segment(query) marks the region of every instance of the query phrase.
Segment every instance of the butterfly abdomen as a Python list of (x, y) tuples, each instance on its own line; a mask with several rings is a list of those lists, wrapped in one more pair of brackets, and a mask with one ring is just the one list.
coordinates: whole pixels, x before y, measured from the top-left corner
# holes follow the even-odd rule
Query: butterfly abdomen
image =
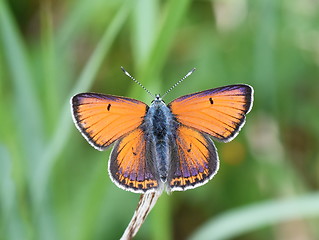
[(173, 117), (170, 111), (162, 100), (155, 100), (150, 107), (145, 117), (145, 121), (144, 121), (147, 140), (151, 149), (152, 155), (152, 161), (155, 165), (154, 167), (157, 171), (162, 182), (166, 182), (171, 160), (170, 145), (170, 141), (173, 131), (171, 122), (173, 121)]

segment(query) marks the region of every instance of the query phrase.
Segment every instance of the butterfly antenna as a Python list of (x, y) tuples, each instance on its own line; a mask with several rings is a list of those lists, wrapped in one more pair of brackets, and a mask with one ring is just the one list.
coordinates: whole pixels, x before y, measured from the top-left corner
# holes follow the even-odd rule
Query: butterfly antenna
[(133, 77), (121, 66), (122, 71), (130, 78), (136, 83), (142, 87), (148, 94), (155, 98), (155, 95), (154, 95), (147, 89), (138, 81)]
[(184, 77), (177, 82), (169, 89), (160, 97), (164, 98), (164, 96), (165, 96), (173, 89), (188, 77), (197, 69), (195, 68), (192, 69), (192, 70), (187, 73)]

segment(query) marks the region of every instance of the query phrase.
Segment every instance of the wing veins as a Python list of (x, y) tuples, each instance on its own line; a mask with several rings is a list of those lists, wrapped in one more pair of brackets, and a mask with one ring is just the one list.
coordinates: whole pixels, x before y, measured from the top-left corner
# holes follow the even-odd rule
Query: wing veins
[[(195, 167), (198, 173), (198, 169), (193, 158), (191, 154), (186, 152), (183, 147), (187, 146), (185, 145), (187, 144), (183, 144), (186, 146), (181, 147), (181, 151), (183, 152), (184, 157), (184, 161), (186, 164), (188, 168), (188, 170), (191, 176), (192, 176), (190, 168), (190, 163), (189, 165), (187, 159), (191, 159), (192, 165), (195, 166)], [(186, 157), (185, 159), (185, 155), (189, 156), (188, 157), (188, 158)], [(186, 143), (186, 141), (183, 142)]]
[[(114, 122), (118, 120), (118, 118), (116, 119), (111, 122), (106, 126), (102, 128), (91, 138), (93, 138), (99, 134), (103, 131), (110, 125), (114, 123)], [(114, 136), (116, 136), (116, 134), (113, 135), (113, 136), (109, 138), (109, 140), (105, 143), (113, 142), (110, 140), (113, 140)], [(123, 124), (131, 121), (126, 120), (128, 121), (121, 122), (121, 124)], [(128, 128), (129, 128), (135, 125), (135, 123), (131, 125), (130, 124)], [(101, 136), (97, 138), (96, 141), (100, 139), (101, 137)], [(95, 125), (97, 123), (96, 121)], [(92, 124), (91, 126), (93, 126)]]
[[(201, 111), (202, 114), (210, 117), (211, 118), (212, 118), (221, 123), (227, 125), (229, 128), (236, 129), (227, 123), (207, 113)], [(208, 123), (210, 122), (201, 117), (192, 117), (191, 115), (187, 115), (187, 118), (190, 119), (195, 119), (195, 120), (199, 118), (200, 119), (204, 121), (204, 122), (208, 122)], [(226, 131), (228, 129), (224, 127), (223, 127)], [(199, 125), (198, 122), (197, 125)], [(237, 119), (236, 117), (235, 119)], [(238, 120), (240, 120), (239, 118)]]
[[(114, 113), (115, 110), (112, 111), (112, 113), (110, 113), (106, 110), (107, 108), (106, 106), (105, 109), (101, 109), (100, 107), (95, 107), (97, 108), (93, 108), (81, 109), (81, 113), (94, 111), (94, 109), (96, 113), (92, 114), (88, 117), (93, 116), (100, 114), (108, 114), (119, 115), (124, 116), (122, 115), (127, 115), (127, 111), (123, 114), (122, 114), (118, 112)], [(126, 108), (132, 111), (129, 112), (135, 113), (135, 111), (131, 108)], [(78, 114), (80, 113), (76, 112), (77, 115), (84, 115), (82, 114)], [(96, 109), (100, 109), (99, 110), (97, 113), (96, 110)], [(120, 109), (123, 110), (123, 108)]]
[[(117, 157), (121, 151), (122, 152), (123, 149), (129, 144), (133, 145), (132, 144), (132, 140), (131, 140), (127, 142), (126, 142), (123, 147), (120, 148), (122, 149), (118, 149), (117, 153)], [(125, 158), (123, 157), (121, 160), (121, 162), (119, 162), (118, 166), (120, 167), (122, 164)], [(139, 135), (136, 137), (140, 137), (142, 135), (140, 132)], [(124, 136), (123, 138), (125, 138)]]
[[(213, 110), (225, 115), (238, 120), (241, 120), (243, 118), (238, 118), (234, 116), (224, 112), (217, 109), (213, 109)], [(239, 115), (243, 116), (245, 115), (241, 114)]]
[[(207, 148), (205, 144), (206, 143), (204, 143), (198, 138), (193, 137), (193, 139), (197, 140), (197, 141), (203, 145), (203, 146)], [(205, 159), (206, 161), (205, 155), (198, 146), (197, 148), (198, 150), (202, 155), (203, 159)], [(201, 136), (202, 134), (198, 132)], [(197, 131), (195, 129), (192, 130)], [(196, 162), (197, 164), (197, 161)]]
[[(101, 115), (101, 113), (95, 113), (97, 114), (93, 114), (84, 118), (80, 119), (81, 123), (82, 122), (89, 119), (93, 117), (93, 118), (97, 116), (97, 115)], [(104, 119), (111, 117), (109, 116), (104, 116), (105, 114), (103, 113), (103, 117), (99, 118), (98, 120), (91, 124), (91, 126), (92, 126), (101, 121), (106, 120)], [(119, 117), (121, 116), (114, 115), (113, 116), (118, 118)]]

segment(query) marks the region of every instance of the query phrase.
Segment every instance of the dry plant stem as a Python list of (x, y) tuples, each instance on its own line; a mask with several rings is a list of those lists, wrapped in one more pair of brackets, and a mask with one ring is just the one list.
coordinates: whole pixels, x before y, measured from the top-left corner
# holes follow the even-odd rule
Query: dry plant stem
[(136, 234), (143, 223), (151, 210), (154, 206), (158, 199), (162, 193), (162, 191), (157, 191), (155, 192), (147, 193), (141, 195), (139, 202), (132, 218), (124, 233), (121, 238), (121, 240), (129, 240), (133, 238)]

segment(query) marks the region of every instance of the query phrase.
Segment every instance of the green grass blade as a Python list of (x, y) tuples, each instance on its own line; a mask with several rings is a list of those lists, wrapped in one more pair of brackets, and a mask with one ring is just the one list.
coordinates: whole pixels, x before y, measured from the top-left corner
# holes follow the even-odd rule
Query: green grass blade
[[(144, 43), (144, 45), (138, 45), (136, 44), (132, 47), (140, 50), (134, 54), (135, 57), (139, 57), (142, 59), (135, 59), (137, 66), (137, 71), (136, 78), (144, 84), (148, 89), (151, 84), (156, 91), (160, 91), (161, 85), (158, 77), (166, 59), (168, 53), (171, 47), (172, 42), (177, 33), (177, 29), (186, 14), (191, 1), (187, 0), (176, 0), (167, 2), (164, 17), (154, 28), (159, 29), (154, 35), (155, 35), (153, 42), (149, 43)], [(135, 96), (140, 94), (141, 88), (137, 86), (133, 88), (131, 95)], [(157, 12), (155, 3), (154, 5), (149, 4), (150, 11)], [(142, 37), (139, 32), (135, 32), (135, 39)], [(143, 27), (145, 23), (143, 25), (135, 27), (136, 31), (142, 31), (138, 29)], [(135, 16), (143, 15), (143, 12), (135, 12)], [(142, 24), (142, 21), (135, 19), (136, 24)], [(143, 6), (136, 10), (141, 11), (145, 9)], [(153, 19), (144, 20), (146, 22), (153, 22)], [(153, 39), (149, 39), (150, 42)], [(141, 49), (144, 46), (145, 49)]]
[[(129, 4), (130, 1), (124, 0), (117, 1), (115, 0), (104, 1), (98, 0), (80, 0), (76, 1), (68, 1), (69, 6), (68, 13), (65, 17), (64, 23), (58, 30), (56, 36), (57, 45), (60, 47), (73, 43), (78, 34), (82, 33), (83, 29), (87, 27), (91, 20), (96, 19), (96, 12), (102, 9), (106, 9), (105, 10), (106, 15), (109, 13), (113, 13), (112, 9), (116, 10), (116, 9), (120, 8), (122, 4)], [(108, 16), (104, 16), (107, 20)]]
[[(24, 43), (20, 35), (9, 10), (5, 2), (0, 1), (0, 40), (3, 46), (3, 52), (13, 84), (14, 98), (16, 108), (17, 128), (19, 132), (23, 151), (32, 166), (32, 161), (36, 161), (39, 151), (42, 147), (42, 142), (43, 122), (42, 115), (36, 93), (32, 74), (30, 70), (29, 61)], [(32, 141), (30, 141), (30, 136), (32, 136)]]
[(2, 216), (0, 222), (2, 221), (1, 228), (1, 234), (4, 239), (13, 240), (24, 239), (26, 235), (25, 223), (23, 222), (18, 203), (17, 198), (16, 186), (12, 178), (12, 162), (8, 150), (2, 145), (0, 145), (0, 202), (1, 214)]
[[(259, 26), (256, 30), (255, 34), (254, 64), (252, 69), (254, 70), (254, 78), (256, 79), (255, 90), (259, 93), (256, 97), (256, 101), (261, 102), (267, 110), (276, 109), (277, 103), (279, 101), (274, 98), (277, 96), (276, 92), (276, 82), (277, 80), (275, 74), (276, 66), (276, 53), (273, 47), (273, 39), (275, 38), (277, 29), (277, 17), (276, 5), (279, 2), (272, 0), (267, 1), (256, 1), (261, 16), (258, 18)], [(267, 88), (267, 93), (262, 90)], [(269, 98), (270, 93), (273, 97), (273, 98)]]
[(39, 233), (40, 238), (55, 239), (59, 233), (57, 233), (53, 225), (54, 221), (54, 214), (50, 211), (54, 210), (49, 207), (50, 204), (47, 195), (48, 181), (51, 175), (53, 166), (57, 160), (57, 157), (65, 145), (71, 131), (70, 132), (72, 125), (69, 99), (74, 93), (87, 90), (93, 82), (98, 70), (101, 65), (102, 61), (110, 48), (115, 38), (122, 27), (129, 13), (130, 5), (124, 3), (123, 6), (116, 15), (112, 22), (108, 27), (89, 60), (78, 80), (76, 85), (72, 90), (65, 102), (61, 112), (60, 118), (51, 140), (45, 149), (40, 162), (35, 167), (31, 185), (32, 197), (37, 210), (36, 223), (38, 226)]
[(164, 239), (169, 240), (173, 239), (173, 229), (172, 214), (172, 210), (171, 206), (172, 202), (172, 198), (165, 191), (160, 198), (159, 198), (157, 203), (153, 210), (154, 211), (150, 214), (150, 218), (152, 221), (152, 226), (151, 224), (153, 238), (151, 239), (157, 240)]
[(191, 2), (192, 1), (186, 0), (176, 0), (167, 2), (166, 14), (162, 24), (160, 30), (157, 34), (157, 36), (148, 57), (143, 64), (143, 71), (141, 77), (143, 80), (152, 79), (152, 76), (157, 76), (161, 70), (163, 66), (169, 51), (171, 47), (172, 42), (177, 33), (177, 29), (179, 25), (184, 17)]
[(318, 217), (319, 215), (319, 193), (314, 193), (303, 196), (289, 199), (276, 200), (272, 200), (252, 205), (227, 212), (209, 221), (192, 235), (189, 239), (191, 240), (212, 239), (218, 240), (219, 239), (231, 239), (240, 235), (268, 225), (272, 225), (299, 218)]
[[(71, 90), (70, 97), (76, 93), (80, 92), (87, 91), (93, 82), (98, 70), (101, 65), (104, 58), (107, 54), (117, 35), (121, 29), (131, 9), (131, 4), (123, 4), (111, 23), (106, 30), (85, 67), (76, 83), (75, 87)], [(40, 195), (44, 193), (51, 170), (57, 158), (56, 157), (64, 147), (69, 136), (72, 125), (70, 107), (69, 99), (66, 99), (65, 104), (61, 113), (61, 117), (58, 123), (52, 139), (46, 149), (44, 157), (39, 165), (34, 178), (34, 184), (33, 188), (35, 189), (37, 197), (41, 199)]]
[(158, 21), (159, 17), (159, 4), (158, 0), (151, 1), (147, 0), (137, 0), (134, 8), (133, 23), (132, 43), (132, 47), (134, 62), (136, 69), (140, 69), (142, 63), (144, 63), (149, 55), (154, 41)]
[[(66, 236), (66, 239), (82, 240), (89, 239), (92, 234), (96, 228), (96, 222), (99, 217), (101, 213), (101, 209), (103, 209), (105, 204), (109, 204), (111, 208), (112, 204), (107, 202), (111, 199), (110, 195), (114, 195), (110, 190), (105, 180), (107, 172), (105, 168), (105, 162), (100, 160), (94, 167), (90, 175), (83, 186), (82, 185), (81, 191), (77, 196), (77, 200), (75, 204), (73, 204), (70, 216), (72, 216), (69, 221), (75, 226), (82, 226), (80, 227), (72, 227), (68, 232), (68, 236)], [(107, 220), (111, 221), (111, 217)], [(108, 199), (106, 202), (106, 197)]]
[[(52, 7), (50, 2), (43, 2), (41, 10), (41, 32), (39, 48), (40, 50), (40, 61), (41, 66), (39, 70), (41, 77), (43, 83), (41, 92), (41, 96), (43, 100), (43, 109), (45, 118), (46, 126), (46, 130), (50, 135), (50, 130), (52, 130), (55, 125), (56, 117), (59, 113), (60, 107), (57, 103), (57, 96), (59, 96), (58, 79), (59, 77), (56, 70), (57, 66), (57, 50), (55, 41), (54, 36), (54, 31), (52, 11)], [(61, 53), (61, 57), (63, 56)]]

